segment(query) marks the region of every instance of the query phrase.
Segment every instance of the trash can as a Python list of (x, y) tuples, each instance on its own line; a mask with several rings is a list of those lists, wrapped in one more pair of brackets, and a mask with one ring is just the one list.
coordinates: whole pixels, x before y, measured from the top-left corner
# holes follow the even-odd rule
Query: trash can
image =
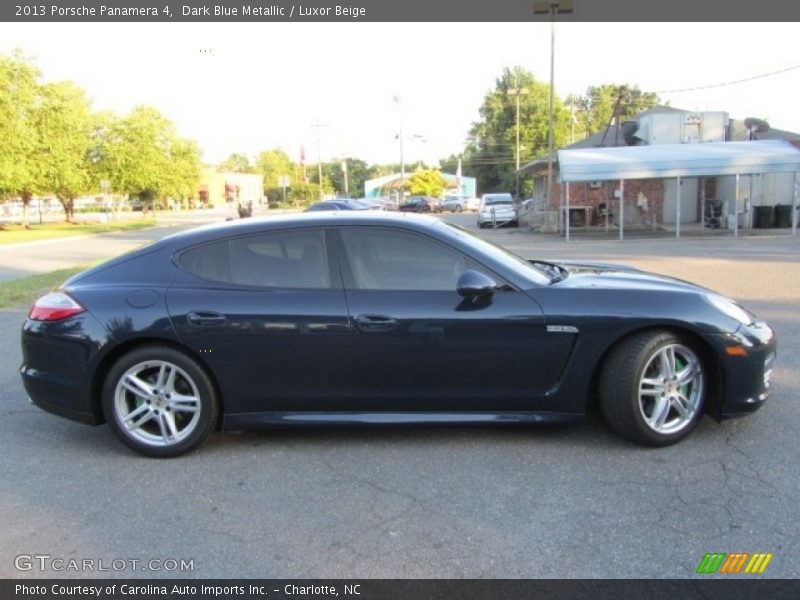
[(753, 223), (753, 229), (765, 229), (774, 227), (775, 217), (775, 206), (754, 206)]
[(780, 228), (790, 228), (792, 225), (792, 205), (775, 205), (775, 227)]

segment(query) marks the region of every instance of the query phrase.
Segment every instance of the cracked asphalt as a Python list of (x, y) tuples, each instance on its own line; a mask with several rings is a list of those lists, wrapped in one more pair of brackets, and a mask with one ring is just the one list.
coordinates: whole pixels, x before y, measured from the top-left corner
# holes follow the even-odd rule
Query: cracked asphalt
[[(0, 512), (4, 526), (0, 542), (0, 577), (81, 576), (244, 578), (352, 577), (357, 578), (690, 578), (706, 552), (770, 552), (775, 554), (763, 577), (796, 578), (800, 573), (800, 435), (800, 241), (786, 237), (741, 239), (572, 242), (499, 230), (485, 234), (528, 256), (619, 260), (699, 283), (737, 298), (778, 329), (779, 353), (770, 402), (754, 416), (718, 424), (706, 417), (690, 437), (676, 446), (655, 450), (636, 447), (610, 433), (596, 414), (574, 426), (303, 430), (213, 435), (199, 451), (178, 460), (153, 460), (135, 456), (116, 441), (107, 427), (92, 428), (47, 414), (27, 402), (17, 371), (20, 361), (18, 334), (25, 311), (0, 311), (0, 416)], [(14, 556), (38, 553), (66, 559), (193, 559), (192, 572), (134, 571), (95, 573), (16, 571)]]

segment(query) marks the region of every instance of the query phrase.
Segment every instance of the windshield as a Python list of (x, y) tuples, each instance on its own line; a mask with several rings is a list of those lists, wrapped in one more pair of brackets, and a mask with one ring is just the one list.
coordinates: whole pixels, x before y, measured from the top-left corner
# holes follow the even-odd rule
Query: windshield
[(475, 235), (459, 226), (440, 220), (441, 225), (447, 227), (449, 231), (481, 252), (527, 279), (538, 285), (548, 285), (554, 280), (543, 269), (535, 266), (525, 259), (505, 249)]

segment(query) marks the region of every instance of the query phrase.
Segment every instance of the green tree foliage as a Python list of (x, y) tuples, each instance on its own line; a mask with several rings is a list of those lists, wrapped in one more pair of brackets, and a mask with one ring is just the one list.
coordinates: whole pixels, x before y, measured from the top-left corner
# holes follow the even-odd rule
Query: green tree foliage
[[(366, 162), (360, 159), (352, 158), (346, 158), (323, 165), (323, 176), (329, 179), (337, 195), (345, 195), (346, 192), (349, 197), (362, 197), (364, 194), (364, 182), (370, 178), (370, 170)], [(347, 173), (347, 190), (345, 190), (344, 179), (344, 172), (342, 168), (343, 161), (346, 165)]]
[(172, 123), (152, 107), (140, 106), (124, 117), (105, 116), (97, 132), (97, 143), (96, 158), (98, 170), (104, 178), (110, 181), (114, 190), (124, 192), (137, 197), (147, 206), (157, 199), (173, 194), (193, 194), (199, 181), (199, 151), (196, 145), (178, 137)]
[(298, 181), (291, 186), (287, 191), (287, 201), (289, 201), (296, 207), (306, 206), (318, 200), (319, 200), (319, 187), (316, 183), (314, 184)]
[(255, 171), (263, 175), (265, 193), (272, 189), (281, 189), (279, 185), (279, 178), (282, 176), (289, 176), (294, 182), (297, 169), (296, 165), (292, 162), (287, 153), (280, 149), (270, 149), (272, 150), (262, 151), (257, 157), (255, 163)]
[(195, 141), (177, 138), (172, 141), (169, 158), (170, 166), (163, 189), (163, 194), (179, 200), (187, 200), (195, 196), (202, 174), (201, 152), (199, 147)]
[(621, 122), (632, 118), (639, 113), (658, 104), (659, 100), (657, 94), (642, 91), (636, 86), (612, 83), (589, 87), (584, 95), (569, 98), (576, 110), (576, 128), (583, 136), (601, 132), (610, 125), (616, 107), (619, 102), (618, 114)]
[(405, 185), (405, 187), (411, 195), (419, 195), (435, 197), (440, 197), (446, 186), (446, 181), (438, 170), (419, 170), (414, 172), (409, 178)]
[[(480, 120), (472, 124), (470, 131), (470, 142), (465, 150), (463, 164), (463, 174), (476, 177), (480, 192), (511, 191), (515, 189), (517, 114), (517, 99), (519, 99), (521, 164), (540, 156), (546, 155), (548, 147), (548, 126), (549, 84), (537, 81), (531, 73), (520, 67), (506, 68), (496, 82), (495, 88), (487, 92), (479, 110)], [(553, 104), (554, 148), (563, 145), (569, 129), (569, 113), (556, 95)], [(518, 96), (511, 92), (522, 88), (528, 92)]]
[(33, 195), (40, 192), (42, 179), (37, 167), (36, 154), (38, 139), (35, 128), (32, 123), (32, 114), (37, 100), (39, 71), (17, 51), (10, 57), (0, 56), (0, 197), (20, 196), (23, 202), (23, 224), (27, 225), (27, 208)]
[(217, 172), (224, 172), (252, 173), (256, 171), (256, 167), (251, 166), (247, 155), (242, 153), (233, 153), (228, 158), (217, 165)]
[(92, 145), (93, 120), (89, 102), (83, 90), (68, 82), (46, 84), (40, 88), (38, 101), (31, 118), (36, 134), (38, 148), (36, 162), (42, 188), (56, 195), (63, 207), (68, 221), (72, 221), (74, 201), (78, 196), (97, 188), (97, 182), (93, 175), (89, 158)]
[[(455, 174), (457, 170), (460, 157), (459, 155), (451, 155), (446, 158), (439, 160), (439, 167), (442, 172)], [(463, 163), (462, 165), (462, 175), (463, 173)]]

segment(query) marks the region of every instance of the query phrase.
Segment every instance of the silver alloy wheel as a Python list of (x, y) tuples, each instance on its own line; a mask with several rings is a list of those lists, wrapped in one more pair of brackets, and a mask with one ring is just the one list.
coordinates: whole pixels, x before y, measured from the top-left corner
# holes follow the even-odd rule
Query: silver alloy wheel
[(201, 407), (200, 395), (197, 386), (187, 372), (171, 362), (160, 360), (150, 360), (135, 364), (124, 373), (117, 383), (114, 394), (114, 416), (123, 431), (134, 440), (149, 446), (166, 447), (176, 445), (188, 437), (195, 429), (200, 421)]
[(691, 424), (702, 402), (704, 381), (702, 363), (694, 352), (684, 345), (673, 343), (660, 348), (648, 359), (639, 383), (639, 408), (646, 425), (659, 434), (673, 434), (681, 431)]

